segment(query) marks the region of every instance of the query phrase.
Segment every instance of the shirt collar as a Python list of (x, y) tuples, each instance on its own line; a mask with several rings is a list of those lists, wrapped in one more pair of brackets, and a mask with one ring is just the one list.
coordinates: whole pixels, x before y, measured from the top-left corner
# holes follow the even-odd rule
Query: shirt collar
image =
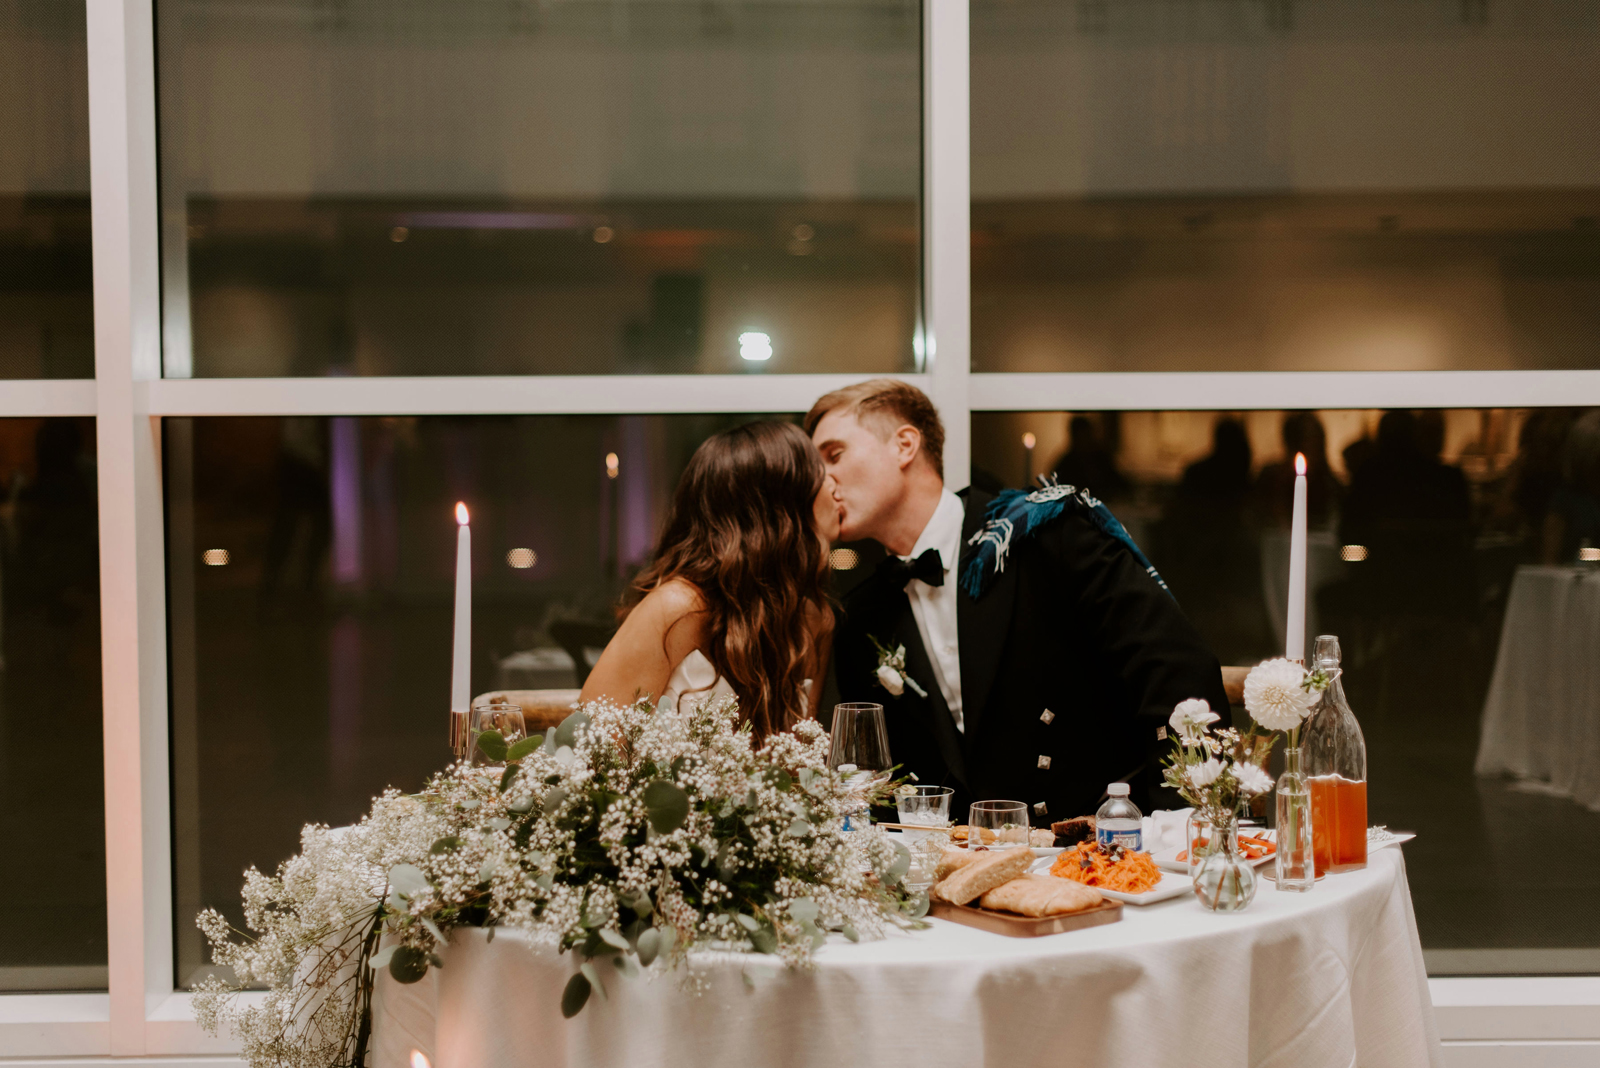
[(915, 559), (930, 548), (938, 551), (945, 571), (950, 571), (958, 559), (962, 527), (964, 519), (964, 509), (960, 498), (947, 489), (943, 489), (940, 502), (924, 529), (908, 559)]

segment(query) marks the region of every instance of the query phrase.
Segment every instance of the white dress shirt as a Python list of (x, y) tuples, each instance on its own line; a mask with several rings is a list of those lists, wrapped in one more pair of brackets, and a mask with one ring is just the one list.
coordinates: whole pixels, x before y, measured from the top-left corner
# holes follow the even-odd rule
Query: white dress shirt
[(937, 550), (943, 563), (945, 578), (943, 586), (934, 587), (914, 578), (907, 584), (906, 590), (924, 647), (932, 664), (937, 683), (945, 699), (958, 731), (964, 731), (957, 622), (957, 574), (964, 509), (962, 501), (947, 489), (942, 492), (941, 500), (909, 556), (901, 559), (913, 560), (929, 549)]

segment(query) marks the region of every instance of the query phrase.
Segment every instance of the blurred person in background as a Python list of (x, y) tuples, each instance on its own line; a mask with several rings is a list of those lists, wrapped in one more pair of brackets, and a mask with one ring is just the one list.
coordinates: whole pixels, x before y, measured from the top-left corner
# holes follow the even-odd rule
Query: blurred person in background
[(1281, 458), (1263, 466), (1255, 481), (1256, 508), (1265, 525), (1287, 528), (1292, 520), (1295, 472), (1293, 459), (1297, 453), (1303, 453), (1307, 460), (1308, 524), (1313, 528), (1330, 528), (1336, 519), (1346, 487), (1333, 471), (1327, 455), (1326, 431), (1320, 418), (1312, 411), (1286, 413), (1280, 431), (1285, 453)]
[(1567, 432), (1561, 453), (1560, 478), (1550, 494), (1543, 532), (1543, 558), (1546, 563), (1569, 564), (1577, 560), (1581, 548), (1600, 546), (1600, 408), (1589, 410), (1572, 423)]
[(1113, 451), (1102, 439), (1096, 423), (1090, 417), (1080, 414), (1071, 417), (1069, 424), (1068, 447), (1057, 459), (1052, 469), (1061, 483), (1088, 490), (1103, 501), (1116, 501), (1126, 497), (1131, 489), (1128, 480), (1117, 468)]

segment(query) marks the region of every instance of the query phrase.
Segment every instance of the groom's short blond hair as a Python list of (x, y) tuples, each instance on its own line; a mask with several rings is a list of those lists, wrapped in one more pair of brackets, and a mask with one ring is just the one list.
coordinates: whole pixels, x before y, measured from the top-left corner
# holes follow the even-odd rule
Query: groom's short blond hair
[(942, 455), (945, 433), (938, 411), (926, 394), (916, 387), (898, 379), (876, 378), (828, 393), (817, 400), (805, 417), (804, 428), (808, 434), (813, 434), (819, 422), (832, 411), (841, 410), (854, 414), (863, 425), (872, 424), (885, 438), (901, 425), (908, 425), (917, 430), (922, 440), (922, 452), (936, 473), (942, 474)]

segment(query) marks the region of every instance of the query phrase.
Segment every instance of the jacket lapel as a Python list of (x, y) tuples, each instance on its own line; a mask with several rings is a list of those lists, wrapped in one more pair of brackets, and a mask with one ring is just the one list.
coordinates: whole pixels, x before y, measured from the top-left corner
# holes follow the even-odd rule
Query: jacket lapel
[[(994, 682), (1008, 633), (1015, 590), (1015, 571), (1014, 567), (1000, 574), (982, 599), (975, 600), (962, 590), (957, 596), (957, 626), (965, 736), (970, 744), (985, 716), (987, 698)], [(963, 490), (965, 510), (962, 532), (961, 549), (964, 556), (968, 541), (983, 524), (983, 514), (993, 497), (979, 489)], [(951, 579), (958, 581), (959, 566), (952, 571)]]
[(904, 610), (898, 612), (893, 641), (904, 646), (906, 651), (906, 672), (927, 691), (927, 698), (920, 697), (908, 688), (899, 699), (901, 706), (920, 705), (925, 708), (928, 725), (947, 768), (964, 786), (967, 782), (961, 733), (956, 730), (954, 721), (922, 641), (907, 595), (902, 591), (897, 592)]

